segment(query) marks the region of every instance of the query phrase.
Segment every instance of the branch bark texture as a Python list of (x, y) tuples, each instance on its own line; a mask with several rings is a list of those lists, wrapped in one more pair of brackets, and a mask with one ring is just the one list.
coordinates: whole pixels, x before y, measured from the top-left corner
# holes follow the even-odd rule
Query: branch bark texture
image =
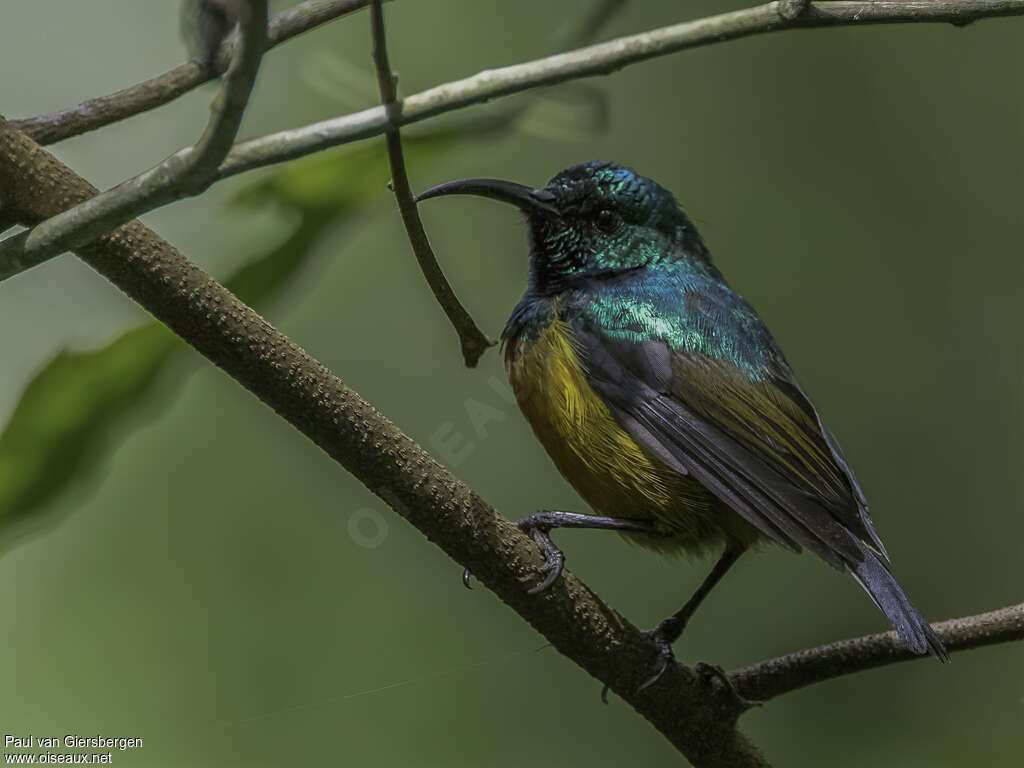
[[(729, 677), (743, 696), (760, 701), (766, 701), (782, 694), (816, 683), (848, 674), (921, 657), (909, 651), (899, 643), (895, 632), (887, 632), (842, 641), (793, 653), (733, 671)], [(966, 650), (1000, 643), (1024, 640), (1024, 602), (986, 613), (949, 620), (933, 624), (934, 629), (950, 652)]]

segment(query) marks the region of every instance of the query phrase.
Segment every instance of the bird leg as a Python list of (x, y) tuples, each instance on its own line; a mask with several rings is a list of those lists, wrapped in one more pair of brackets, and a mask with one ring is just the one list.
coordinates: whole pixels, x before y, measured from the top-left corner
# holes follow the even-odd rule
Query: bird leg
[(687, 602), (680, 609), (660, 623), (655, 629), (643, 632), (659, 646), (659, 655), (654, 674), (638, 688), (638, 692), (647, 688), (656, 682), (661, 676), (674, 656), (671, 646), (681, 635), (694, 612), (740, 556), (745, 548), (727, 545), (725, 550), (712, 570)]
[[(538, 594), (549, 588), (562, 572), (565, 560), (564, 554), (553, 542), (550, 537), (550, 531), (556, 528), (584, 528), (643, 533), (657, 535), (657, 531), (653, 523), (649, 521), (622, 519), (554, 510), (542, 510), (516, 521), (516, 525), (524, 532), (531, 536), (545, 557), (545, 562), (540, 568), (546, 575), (541, 582), (528, 590), (528, 594)], [(463, 573), (463, 584), (469, 588), (470, 573), (467, 568)]]

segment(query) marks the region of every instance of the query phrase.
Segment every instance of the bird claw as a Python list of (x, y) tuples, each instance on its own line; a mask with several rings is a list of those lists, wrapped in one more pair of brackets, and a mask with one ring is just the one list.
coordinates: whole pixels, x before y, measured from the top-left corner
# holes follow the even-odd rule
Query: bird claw
[(564, 567), (564, 554), (557, 550), (555, 552), (549, 553), (544, 564), (542, 565), (540, 570), (546, 574), (545, 578), (538, 584), (528, 590), (528, 594), (538, 594), (547, 590), (557, 579), (561, 574)]
[[(670, 662), (675, 661), (671, 645), (665, 638), (660, 628), (646, 630), (641, 633), (654, 641), (658, 647), (659, 651), (654, 673), (636, 689), (636, 693), (640, 693), (658, 681), (667, 669)], [(608, 705), (608, 693), (611, 687), (607, 683), (602, 687), (601, 698), (602, 703)]]
[[(557, 579), (564, 569), (565, 555), (552, 541), (549, 533), (554, 524), (545, 517), (543, 513), (537, 513), (520, 519), (515, 523), (520, 530), (531, 536), (545, 557), (545, 561), (540, 570), (545, 576), (541, 582), (528, 590), (528, 594), (538, 594), (547, 590)], [(467, 567), (462, 574), (462, 583), (467, 589), (471, 589), (470, 581), (472, 575)]]
[(552, 541), (549, 534), (551, 526), (538, 515), (531, 515), (516, 521), (516, 525), (525, 533), (531, 536), (545, 557), (545, 563), (540, 567), (541, 572), (546, 574), (541, 582), (528, 590), (528, 594), (538, 594), (547, 590), (557, 579), (561, 574), (564, 568), (565, 558), (564, 554)]
[[(748, 699), (741, 695), (728, 675), (721, 666), (700, 662), (694, 666), (694, 670), (702, 682), (710, 683), (713, 678), (720, 681), (736, 705), (744, 710), (762, 706), (764, 702), (757, 700)], [(671, 646), (664, 638), (658, 629), (643, 631), (643, 634), (652, 639), (659, 647), (659, 655), (654, 674), (638, 687), (636, 692), (640, 693), (658, 681), (668, 667), (669, 662), (675, 660)], [(611, 687), (606, 684), (602, 687), (601, 698), (602, 703), (608, 705), (608, 693)]]
[(643, 631), (644, 635), (654, 641), (658, 647), (659, 653), (655, 668), (653, 675), (640, 685), (637, 689), (637, 693), (640, 693), (658, 681), (667, 669), (670, 662), (674, 662), (675, 660), (671, 645), (664, 636), (660, 628), (650, 630)]
[(704, 662), (699, 662), (693, 669), (702, 680), (709, 682), (713, 679), (719, 680), (723, 685), (734, 702), (744, 710), (762, 706), (762, 701), (748, 699), (740, 694), (732, 680), (721, 666), (709, 664)]

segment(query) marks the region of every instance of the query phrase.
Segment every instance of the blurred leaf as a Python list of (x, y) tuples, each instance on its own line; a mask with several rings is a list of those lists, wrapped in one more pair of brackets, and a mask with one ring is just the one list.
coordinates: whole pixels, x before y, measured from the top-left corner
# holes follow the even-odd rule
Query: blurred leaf
[(89, 467), (97, 458), (96, 446), (110, 429), (115, 416), (136, 404), (149, 389), (177, 344), (177, 339), (164, 326), (149, 325), (131, 330), (100, 350), (83, 353), (63, 350), (33, 379), (23, 395), (0, 439), (0, 519), (4, 527), (46, 501), (63, 487), (71, 477)]
[[(125, 417), (143, 403), (174, 354), (186, 345), (163, 325), (154, 323), (130, 330), (100, 349), (85, 351), (62, 350), (28, 384), (0, 438), (0, 549), (52, 521), (38, 513), (45, 503), (96, 468)], [(382, 143), (374, 142), (317, 155), (281, 169), (269, 177), (242, 190), (235, 199), (237, 206), (277, 205), (298, 214), (298, 225), (285, 241), (238, 270), (225, 284), (247, 304), (260, 307), (274, 299), (307, 262), (319, 240), (330, 228), (366, 208), (387, 191), (388, 166)], [(470, 133), (479, 133), (481, 126), (473, 125), (410, 138), (404, 142), (410, 165), (438, 158)]]
[[(253, 206), (274, 203), (309, 214), (321, 214), (361, 207), (387, 190), (386, 183), (390, 176), (382, 138), (346, 151), (316, 154), (287, 165), (272, 175), (241, 190), (235, 197), (235, 205)], [(438, 158), (468, 137), (476, 138), (503, 130), (509, 124), (503, 115), (498, 119), (479, 120), (421, 135), (402, 135), (407, 164), (411, 167)]]

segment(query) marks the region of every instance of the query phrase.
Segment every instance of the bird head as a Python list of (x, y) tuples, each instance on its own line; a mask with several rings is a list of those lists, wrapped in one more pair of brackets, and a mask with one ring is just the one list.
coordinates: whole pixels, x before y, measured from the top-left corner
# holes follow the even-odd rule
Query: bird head
[(442, 184), (419, 195), (418, 201), (449, 194), (468, 194), (486, 197), (515, 205), (528, 217), (531, 245), (531, 286), (541, 294), (556, 293), (586, 280), (612, 277), (625, 273), (685, 259), (711, 267), (707, 251), (691, 222), (680, 209), (672, 194), (655, 182), (627, 168), (610, 163), (592, 161), (571, 167), (557, 174), (542, 189), (491, 179), (470, 179)]

